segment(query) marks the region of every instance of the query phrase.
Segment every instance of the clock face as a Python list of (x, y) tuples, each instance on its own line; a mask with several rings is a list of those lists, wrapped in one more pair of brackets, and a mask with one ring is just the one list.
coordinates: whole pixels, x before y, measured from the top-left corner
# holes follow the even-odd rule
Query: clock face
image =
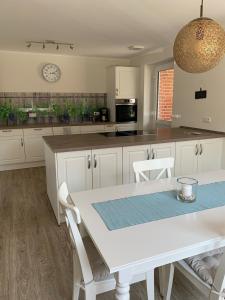
[(47, 64), (43, 67), (42, 72), (43, 78), (49, 82), (55, 82), (59, 80), (61, 76), (61, 72), (59, 67), (57, 65), (53, 64)]

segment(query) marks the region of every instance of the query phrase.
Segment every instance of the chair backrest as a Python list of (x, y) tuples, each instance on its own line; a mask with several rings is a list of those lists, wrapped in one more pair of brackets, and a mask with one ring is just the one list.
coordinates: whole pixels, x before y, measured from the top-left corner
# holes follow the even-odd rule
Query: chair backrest
[(155, 179), (160, 179), (162, 175), (166, 172), (168, 178), (172, 177), (171, 176), (171, 168), (175, 167), (174, 166), (174, 159), (173, 157), (169, 157), (167, 158), (155, 159), (142, 161), (138, 161), (133, 163), (133, 170), (134, 168), (136, 182), (140, 182), (141, 177), (142, 178), (146, 181), (150, 181), (150, 177), (149, 179), (144, 172), (149, 171), (157, 170), (161, 170), (161, 172), (157, 175)]
[(92, 281), (93, 281), (93, 275), (87, 254), (78, 226), (81, 222), (80, 212), (79, 212), (78, 208), (74, 205), (69, 203), (68, 198), (69, 200), (69, 194), (67, 186), (65, 182), (63, 182), (58, 191), (58, 199), (63, 208), (65, 212), (65, 217), (71, 240), (74, 250), (74, 255), (76, 255), (76, 259), (79, 263), (79, 264), (76, 268), (76, 272), (80, 271), (82, 273), (82, 277), (84, 281), (84, 283), (88, 283)]

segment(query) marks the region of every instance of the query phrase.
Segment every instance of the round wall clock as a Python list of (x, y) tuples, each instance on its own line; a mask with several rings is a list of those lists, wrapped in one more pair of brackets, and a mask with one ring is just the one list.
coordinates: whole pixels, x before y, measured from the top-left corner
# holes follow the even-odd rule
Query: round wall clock
[(57, 65), (49, 63), (49, 64), (44, 65), (42, 69), (42, 74), (44, 79), (49, 82), (55, 82), (59, 80), (61, 76), (61, 71), (59, 67)]

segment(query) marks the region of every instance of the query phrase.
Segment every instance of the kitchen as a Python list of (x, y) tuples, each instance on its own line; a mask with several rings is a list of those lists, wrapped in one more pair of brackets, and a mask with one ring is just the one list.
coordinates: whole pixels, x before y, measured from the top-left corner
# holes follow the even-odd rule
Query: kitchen
[[(82, 235), (90, 235), (102, 257), (108, 272), (117, 274), (111, 291), (99, 295), (96, 299), (113, 299), (116, 292), (116, 299), (162, 299), (163, 294), (159, 267), (205, 251), (199, 248), (185, 256), (177, 256), (177, 260), (164, 260), (154, 265), (153, 273), (145, 271), (137, 280), (130, 279), (130, 297), (128, 286), (120, 287), (120, 268), (123, 263), (122, 258), (130, 265), (134, 259), (140, 260), (145, 257), (128, 256), (131, 261), (126, 261), (121, 240), (121, 261), (112, 256), (98, 233), (93, 231), (93, 220), (100, 233), (104, 232), (110, 243), (110, 237), (121, 239), (120, 233), (128, 231), (129, 227), (122, 230), (107, 231), (88, 205), (90, 197), (98, 201), (117, 200), (123, 196), (128, 198), (149, 189), (145, 182), (137, 183), (133, 167), (135, 162), (146, 161), (150, 162), (171, 157), (175, 160), (170, 172), (173, 179), (191, 175), (204, 183), (210, 183), (200, 174), (212, 174), (222, 180), (224, 175), (218, 172), (225, 168), (224, 140), (225, 136), (223, 92), (225, 63), (224, 57), (208, 71), (185, 70), (185, 58), (180, 62), (173, 52), (173, 43), (180, 28), (198, 15), (199, 6), (196, 2), (186, 3), (187, 9), (179, 15), (171, 10), (171, 16), (162, 10), (163, 3), (154, 4), (148, 1), (141, 8), (135, 0), (128, 15), (126, 3), (96, 1), (94, 11), (85, 3), (68, 1), (67, 9), (48, 0), (46, 4), (30, 3), (23, 0), (20, 8), (14, 0), (2, 5), (1, 20), (2, 29), (11, 21), (7, 29), (8, 35), (0, 34), (0, 149), (0, 183), (1, 223), (2, 227), (0, 259), (3, 263), (3, 271), (0, 277), (0, 299), (71, 299), (73, 283), (71, 243), (65, 222), (65, 211), (58, 195), (61, 184), (66, 183), (73, 204), (79, 208), (83, 222), (81, 229)], [(181, 274), (182, 270), (177, 266), (171, 299), (207, 299), (198, 289)], [(204, 13), (224, 25), (223, 2), (218, 0), (218, 7), (206, 0)], [(144, 172), (150, 180), (149, 187), (161, 171)], [(94, 291), (90, 297), (81, 290), (79, 299), (94, 299)], [(40, 24), (35, 9), (43, 16), (43, 27), (39, 28)], [(68, 21), (74, 22), (74, 36), (68, 29)], [(48, 24), (51, 9), (55, 6), (52, 24)], [(29, 20), (28, 13), (33, 17), (31, 26), (23, 27)], [(223, 230), (216, 238), (222, 240), (219, 248), (223, 247)], [(151, 221), (149, 231), (157, 223), (159, 229), (163, 224)], [(13, 4), (20, 13), (10, 13)], [(182, 8), (179, 1), (173, 0), (173, 4)], [(164, 19), (159, 26), (158, 13)], [(121, 19), (121, 24), (114, 24), (117, 17)], [(75, 18), (71, 9), (79, 12)], [(56, 22), (62, 20), (61, 29)], [(77, 197), (86, 199), (84, 204)], [(99, 14), (103, 6), (105, 14)], [(139, 231), (136, 238), (142, 238)], [(152, 281), (154, 270), (156, 279)], [(186, 67), (193, 66), (189, 61)], [(144, 247), (137, 250), (141, 253)], [(107, 28), (101, 25), (108, 24)]]

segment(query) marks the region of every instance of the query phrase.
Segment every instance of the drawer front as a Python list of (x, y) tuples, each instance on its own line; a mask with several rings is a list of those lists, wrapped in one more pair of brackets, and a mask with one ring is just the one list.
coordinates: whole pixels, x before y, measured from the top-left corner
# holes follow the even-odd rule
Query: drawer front
[(120, 131), (128, 131), (137, 130), (138, 128), (138, 127), (137, 123), (132, 123), (128, 124), (118, 124), (117, 126), (117, 130)]
[(19, 136), (23, 136), (23, 130), (21, 129), (1, 129), (0, 132), (0, 137), (6, 137)]
[(104, 132), (105, 130), (105, 129), (104, 125), (90, 125), (85, 126), (81, 126), (81, 133), (91, 133)]
[(51, 135), (53, 134), (52, 129), (52, 127), (42, 128), (36, 127), (38, 128), (32, 128), (24, 129), (24, 136), (37, 135), (46, 136)]
[(80, 126), (71, 126), (71, 134), (80, 134), (81, 133), (81, 129)]
[(67, 135), (71, 134), (71, 128), (70, 126), (67, 126), (63, 127), (53, 127), (53, 134), (56, 135)]
[(109, 124), (104, 126), (105, 130), (105, 132), (112, 132), (116, 131), (116, 125), (114, 124)]

